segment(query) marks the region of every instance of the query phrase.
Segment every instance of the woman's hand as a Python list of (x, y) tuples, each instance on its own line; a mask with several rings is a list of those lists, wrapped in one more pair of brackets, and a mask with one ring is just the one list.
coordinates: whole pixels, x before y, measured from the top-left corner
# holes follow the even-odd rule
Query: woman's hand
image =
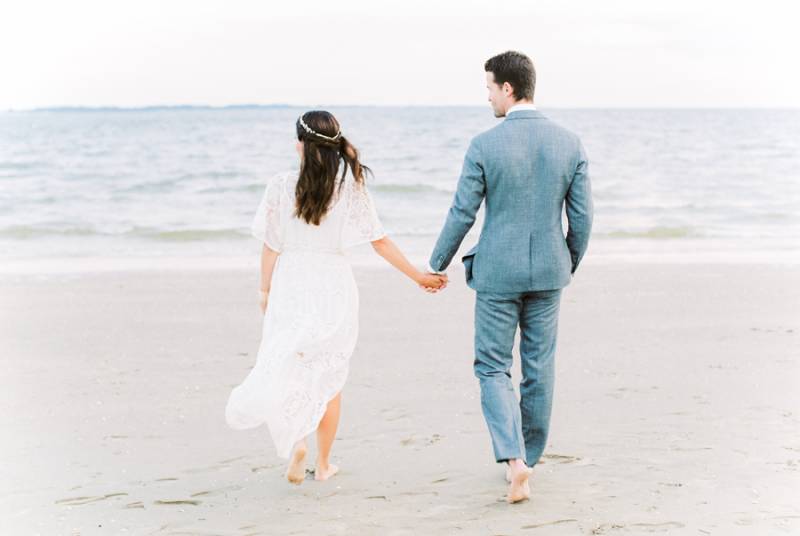
[(446, 274), (441, 274), (423, 273), (417, 280), (418, 285), (427, 292), (434, 293), (444, 289), (447, 285), (448, 279)]
[(373, 247), (377, 253), (393, 266), (417, 283), (422, 288), (428, 292), (437, 292), (445, 287), (447, 283), (447, 276), (444, 274), (439, 274), (425, 273), (421, 272), (410, 263), (395, 244), (386, 235), (382, 238), (371, 242)]
[(262, 314), (265, 314), (268, 303), (269, 291), (261, 290), (259, 292), (259, 306), (261, 310)]

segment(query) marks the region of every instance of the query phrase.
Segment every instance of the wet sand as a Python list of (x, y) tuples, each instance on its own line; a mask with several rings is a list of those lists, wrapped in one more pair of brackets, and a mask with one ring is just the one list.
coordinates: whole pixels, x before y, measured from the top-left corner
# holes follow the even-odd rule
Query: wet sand
[(755, 264), (585, 264), (562, 300), (552, 433), (543, 463), (534, 470), (530, 502), (506, 505), (503, 468), (493, 462), (490, 443), (480, 411), (478, 385), (472, 374), (473, 295), (455, 269), (450, 287), (440, 295), (427, 295), (389, 269), (357, 268), (361, 296), (361, 333), (343, 398), (343, 414), (333, 458), (342, 472), (326, 483), (307, 480), (298, 488), (287, 483), (265, 428), (234, 432), (223, 421), (226, 397), (254, 363), (260, 334), (255, 272), (242, 270), (146, 270), (0, 276), (0, 434), (0, 534), (161, 534), (170, 535), (321, 534), (793, 534), (800, 529), (800, 266)]

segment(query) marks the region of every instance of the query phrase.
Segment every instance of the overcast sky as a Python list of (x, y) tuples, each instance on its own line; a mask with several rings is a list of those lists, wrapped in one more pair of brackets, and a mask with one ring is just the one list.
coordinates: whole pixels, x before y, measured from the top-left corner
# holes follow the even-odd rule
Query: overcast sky
[(380, 0), (206, 1), (55, 1), (17, 0), (0, 6), (0, 110), (52, 106), (134, 106), (172, 104), (297, 104), (486, 105), (483, 63), (492, 54), (513, 48), (531, 55), (538, 73), (535, 103), (546, 107), (800, 107), (799, 36), (797, 10), (790, 1), (764, 0), (757, 2), (674, 0), (669, 2), (619, 1), (527, 1), (479, 2), (468, 0)]

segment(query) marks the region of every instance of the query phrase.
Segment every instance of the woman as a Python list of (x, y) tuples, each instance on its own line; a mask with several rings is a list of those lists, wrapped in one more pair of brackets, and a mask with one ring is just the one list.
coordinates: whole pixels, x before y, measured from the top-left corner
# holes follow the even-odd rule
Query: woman
[(284, 173), (270, 179), (252, 225), (253, 235), (262, 241), (260, 306), (264, 314), (262, 338), (255, 366), (242, 383), (232, 391), (226, 409), (226, 421), (235, 429), (251, 428), (266, 422), (279, 456), (290, 459), (286, 477), (291, 483), (300, 484), (305, 476), (306, 437), (316, 430), (318, 450), (315, 472), (315, 480), (327, 480), (339, 470), (329, 459), (339, 419), (341, 394), (358, 334), (358, 291), (349, 263), (343, 253), (346, 248), (370, 241), (376, 252), (427, 291), (436, 291), (446, 286), (446, 277), (423, 273), (413, 267), (384, 232), (365, 184), (365, 174), (371, 170), (360, 163), (358, 152), (342, 134), (337, 119), (326, 111), (309, 111), (296, 121), (297, 140), (296, 148), (300, 158), (300, 173)]

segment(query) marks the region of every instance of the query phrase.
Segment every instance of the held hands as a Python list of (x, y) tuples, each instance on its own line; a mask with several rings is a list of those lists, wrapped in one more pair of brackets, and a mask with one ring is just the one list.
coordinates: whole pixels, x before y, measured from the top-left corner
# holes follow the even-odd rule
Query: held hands
[(429, 293), (436, 293), (446, 288), (448, 282), (448, 278), (446, 274), (423, 273), (419, 278), (417, 282), (421, 289)]

